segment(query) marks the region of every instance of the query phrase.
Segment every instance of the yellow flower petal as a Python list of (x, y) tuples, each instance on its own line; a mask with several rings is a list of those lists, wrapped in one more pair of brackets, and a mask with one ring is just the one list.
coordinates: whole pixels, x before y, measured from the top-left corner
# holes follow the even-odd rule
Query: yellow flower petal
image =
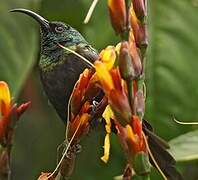
[(101, 157), (101, 160), (106, 163), (108, 162), (110, 151), (110, 141), (111, 125), (111, 119), (114, 115), (112, 110), (110, 106), (111, 105), (108, 105), (103, 113), (102, 117), (105, 119), (106, 123), (105, 128), (107, 133), (105, 137), (104, 144), (104, 156)]
[(133, 17), (135, 22), (137, 23), (141, 23), (140, 22), (137, 17), (135, 12), (132, 6), (131, 5), (130, 12), (131, 16)]
[(101, 84), (102, 85), (105, 92), (105, 93), (109, 94), (110, 90), (112, 90), (114, 87), (113, 81), (111, 76), (109, 72), (104, 63), (100, 62), (101, 61), (96, 61), (95, 63), (96, 73)]
[(7, 114), (9, 112), (11, 100), (9, 88), (6, 82), (2, 81), (0, 81), (0, 114), (3, 115)]
[(103, 148), (104, 148), (104, 154), (101, 158), (102, 161), (106, 163), (108, 162), (110, 151), (110, 135), (108, 134), (106, 134)]
[(136, 138), (132, 128), (130, 125), (126, 125), (126, 127), (127, 133), (129, 138), (134, 142), (136, 141)]
[(103, 63), (105, 63), (105, 65), (108, 70), (112, 69), (112, 68), (114, 64), (116, 59), (116, 55), (115, 48), (114, 46), (108, 46), (106, 49), (102, 50), (100, 54), (100, 58)]
[(102, 117), (105, 119), (106, 123), (105, 128), (106, 128), (106, 132), (109, 133), (111, 133), (111, 119), (113, 116), (113, 112), (110, 106), (111, 105), (108, 105), (103, 113)]
[(121, 46), (121, 42), (117, 44), (115, 48), (116, 53), (119, 54)]

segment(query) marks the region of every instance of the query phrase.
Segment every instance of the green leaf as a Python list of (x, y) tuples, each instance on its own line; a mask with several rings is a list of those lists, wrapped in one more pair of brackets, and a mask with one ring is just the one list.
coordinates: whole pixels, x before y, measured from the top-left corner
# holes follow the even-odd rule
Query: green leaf
[(37, 31), (33, 25), (33, 21), (26, 16), (26, 18), (24, 15), (15, 13), (9, 13), (10, 9), (18, 7), (33, 8), (39, 1), (31, 0), (25, 1), (17, 0), (13, 1), (9, 0), (2, 0), (0, 10), (0, 56), (1, 60), (0, 67), (0, 80), (6, 81), (8, 83), (11, 90), (12, 96), (16, 96), (21, 88), (28, 75), (37, 59), (37, 49), (38, 44)]
[(171, 147), (170, 152), (174, 156), (177, 161), (186, 161), (197, 160), (198, 158), (198, 130), (195, 130), (182, 135), (171, 140), (169, 143)]
[(198, 108), (197, 104), (198, 100), (198, 88), (197, 77), (198, 59), (197, 61), (198, 53), (198, 35), (197, 37), (198, 23), (197, 19), (198, 15), (198, 7), (195, 1), (181, 0), (177, 1), (169, 0), (150, 0), (149, 3), (148, 23), (149, 31), (149, 46), (146, 70), (147, 97), (146, 116), (154, 127), (158, 134), (167, 139), (170, 139), (192, 129), (192, 126), (181, 126), (175, 123), (171, 118), (173, 116), (182, 121), (193, 121), (198, 119)]

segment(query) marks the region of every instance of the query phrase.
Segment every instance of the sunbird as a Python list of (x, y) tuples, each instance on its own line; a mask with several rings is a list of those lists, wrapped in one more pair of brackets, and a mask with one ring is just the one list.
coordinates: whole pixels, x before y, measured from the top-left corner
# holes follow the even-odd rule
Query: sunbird
[[(79, 54), (88, 60), (92, 63), (98, 59), (98, 51), (93, 48), (84, 38), (78, 31), (69, 25), (62, 22), (54, 21), (51, 22), (47, 20), (33, 11), (26, 9), (19, 8), (10, 10), (10, 12), (16, 12), (23, 13), (35, 19), (39, 23), (40, 27), (40, 35), (41, 45), (39, 66), (40, 74), (41, 81), (45, 92), (49, 100), (62, 120), (66, 123), (66, 119), (67, 115), (66, 110), (68, 103), (70, 97), (75, 84), (79, 78), (79, 76), (85, 68), (89, 68), (88, 64), (81, 60), (81, 58), (77, 56), (70, 51), (67, 51), (59, 46), (59, 44), (72, 50)], [(146, 135), (148, 139), (149, 146), (156, 161), (161, 170), (162, 170), (169, 180), (181, 180), (183, 179), (179, 172), (175, 169), (175, 159), (166, 151), (169, 147), (167, 143), (162, 139), (155, 134), (150, 124), (145, 120), (143, 120), (143, 130)], [(155, 166), (151, 159), (150, 161), (152, 165)]]
[(69, 98), (72, 92), (74, 86), (80, 75), (84, 69), (90, 67), (77, 56), (70, 52), (66, 51), (58, 45), (58, 43), (70, 49), (72, 49), (93, 63), (98, 57), (98, 53), (84, 38), (80, 33), (69, 25), (61, 22), (54, 21), (50, 22), (34, 12), (26, 9), (14, 9), (10, 12), (19, 12), (24, 13), (32, 17), (39, 23), (41, 31), (40, 35), (41, 37), (41, 46), (40, 55), (39, 68), (41, 81), (45, 92), (49, 100), (62, 120), (66, 121), (66, 111)]

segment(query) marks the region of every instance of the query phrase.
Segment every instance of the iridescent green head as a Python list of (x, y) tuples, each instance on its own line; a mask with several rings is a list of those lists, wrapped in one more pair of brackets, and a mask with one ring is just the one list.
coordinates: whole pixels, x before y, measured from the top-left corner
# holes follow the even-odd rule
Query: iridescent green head
[(58, 22), (54, 21), (50, 22), (41, 16), (34, 12), (26, 9), (19, 8), (9, 11), (12, 12), (18, 12), (26, 14), (29, 16), (30, 16), (36, 20), (40, 25), (41, 33), (41, 54), (49, 55), (50, 54), (57, 50), (61, 50), (61, 49), (58, 45), (58, 43), (68, 47), (69, 46), (76, 45), (80, 43), (87, 43), (80, 33), (69, 25), (62, 22)]

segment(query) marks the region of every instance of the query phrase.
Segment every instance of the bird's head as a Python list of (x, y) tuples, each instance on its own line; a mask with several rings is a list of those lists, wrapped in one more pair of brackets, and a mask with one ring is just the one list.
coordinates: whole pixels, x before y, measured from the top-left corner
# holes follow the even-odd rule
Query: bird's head
[(33, 18), (39, 23), (41, 31), (41, 53), (49, 53), (54, 51), (60, 48), (58, 45), (58, 43), (63, 45), (67, 47), (68, 46), (76, 45), (80, 43), (86, 43), (85, 39), (84, 39), (80, 33), (69, 25), (62, 22), (58, 22), (54, 21), (50, 22), (41, 16), (34, 12), (26, 9), (18, 8), (17, 9), (13, 9), (9, 11), (12, 12), (18, 12), (23, 13)]

